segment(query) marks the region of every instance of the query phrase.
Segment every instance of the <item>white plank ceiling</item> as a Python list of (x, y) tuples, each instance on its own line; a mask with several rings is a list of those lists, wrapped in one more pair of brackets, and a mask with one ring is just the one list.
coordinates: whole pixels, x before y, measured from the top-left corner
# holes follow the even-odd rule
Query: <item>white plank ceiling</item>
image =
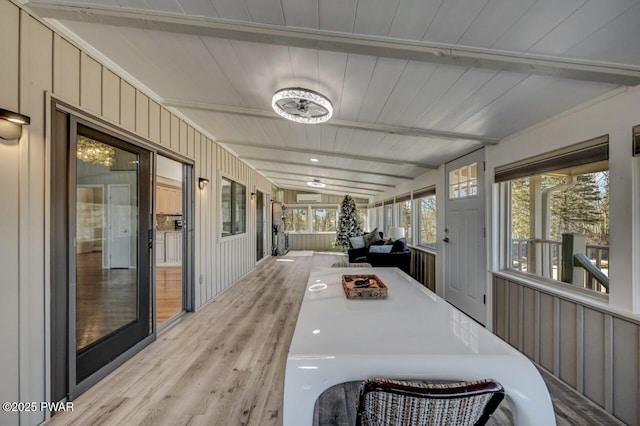
[[(177, 109), (281, 187), (296, 188), (315, 177), (328, 184), (327, 191), (369, 197), (488, 143), (494, 142), (623, 85), (640, 84), (640, 0), (559, 0), (367, 0), (58, 0), (28, 3), (34, 12), (63, 26), (155, 92), (167, 106)], [(325, 94), (335, 106), (334, 120), (322, 125), (300, 125), (277, 117), (270, 108), (272, 93), (283, 87), (305, 87)], [(443, 54), (405, 53), (403, 49), (443, 48)], [(598, 77), (582, 75), (580, 66), (597, 66)], [(491, 64), (463, 56), (469, 52), (490, 56)], [(433, 131), (457, 134), (447, 138), (433, 136)], [(513, 68), (510, 63), (524, 60), (524, 67)], [(627, 71), (634, 78), (627, 81), (619, 76)], [(545, 59), (545, 68), (531, 62)], [(228, 24), (229, 31), (218, 30)]]

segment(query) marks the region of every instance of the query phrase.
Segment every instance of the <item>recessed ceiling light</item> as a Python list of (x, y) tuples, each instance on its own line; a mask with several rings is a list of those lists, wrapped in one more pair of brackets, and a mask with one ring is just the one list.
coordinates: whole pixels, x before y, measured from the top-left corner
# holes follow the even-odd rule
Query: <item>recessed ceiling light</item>
[(310, 158), (310, 161), (313, 162), (318, 162), (320, 161), (316, 158)]
[(299, 88), (286, 88), (278, 91), (273, 95), (272, 102), (272, 107), (276, 113), (285, 118), (292, 121), (305, 124), (314, 124), (323, 123), (327, 121), (331, 118), (333, 111), (332, 103), (324, 95), (307, 89)]
[(307, 182), (307, 185), (318, 188), (325, 188), (326, 186), (326, 184), (321, 182), (317, 179), (315, 179), (312, 181)]

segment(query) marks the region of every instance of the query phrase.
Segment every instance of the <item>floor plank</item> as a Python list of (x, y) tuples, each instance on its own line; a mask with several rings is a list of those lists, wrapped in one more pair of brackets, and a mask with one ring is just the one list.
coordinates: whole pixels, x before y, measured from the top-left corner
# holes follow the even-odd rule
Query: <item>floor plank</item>
[[(328, 266), (345, 258), (340, 254), (316, 254), (312, 256), (284, 256), (293, 262), (281, 262), (276, 258), (267, 259), (238, 282), (196, 313), (186, 314), (161, 333), (157, 341), (74, 401), (74, 412), (60, 412), (51, 419), (50, 425), (111, 425), (116, 424), (139, 425), (281, 425), (286, 357), (310, 270), (317, 266)], [(619, 424), (608, 415), (554, 379), (543, 374), (554, 400), (559, 425)], [(354, 408), (346, 402), (347, 395), (355, 395), (356, 384), (350, 389), (334, 392), (330, 398), (329, 414), (319, 424), (345, 424), (345, 419), (354, 417)], [(495, 424), (510, 424), (507, 412), (494, 417)], [(332, 417), (339, 423), (330, 423)]]

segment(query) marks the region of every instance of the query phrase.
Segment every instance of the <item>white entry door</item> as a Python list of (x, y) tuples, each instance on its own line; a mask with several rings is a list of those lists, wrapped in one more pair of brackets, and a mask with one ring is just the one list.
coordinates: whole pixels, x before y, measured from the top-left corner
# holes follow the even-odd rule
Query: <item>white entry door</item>
[(108, 200), (109, 210), (109, 267), (113, 269), (116, 268), (129, 268), (131, 261), (130, 256), (132, 239), (134, 235), (132, 227), (130, 188), (129, 184), (123, 185), (114, 185), (109, 185), (109, 196)]
[(483, 148), (446, 165), (445, 233), (444, 245), (445, 257), (445, 299), (479, 322), (485, 325), (486, 258), (485, 229), (484, 153)]

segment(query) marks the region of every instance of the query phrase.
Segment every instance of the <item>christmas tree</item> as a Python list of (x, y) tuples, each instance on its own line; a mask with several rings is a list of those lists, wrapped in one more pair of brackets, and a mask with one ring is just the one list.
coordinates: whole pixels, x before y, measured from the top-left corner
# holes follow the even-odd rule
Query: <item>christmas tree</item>
[(339, 217), (336, 229), (336, 237), (332, 246), (344, 249), (349, 248), (349, 238), (362, 235), (363, 232), (358, 223), (358, 214), (355, 202), (350, 195), (346, 195), (343, 200), (339, 211)]

